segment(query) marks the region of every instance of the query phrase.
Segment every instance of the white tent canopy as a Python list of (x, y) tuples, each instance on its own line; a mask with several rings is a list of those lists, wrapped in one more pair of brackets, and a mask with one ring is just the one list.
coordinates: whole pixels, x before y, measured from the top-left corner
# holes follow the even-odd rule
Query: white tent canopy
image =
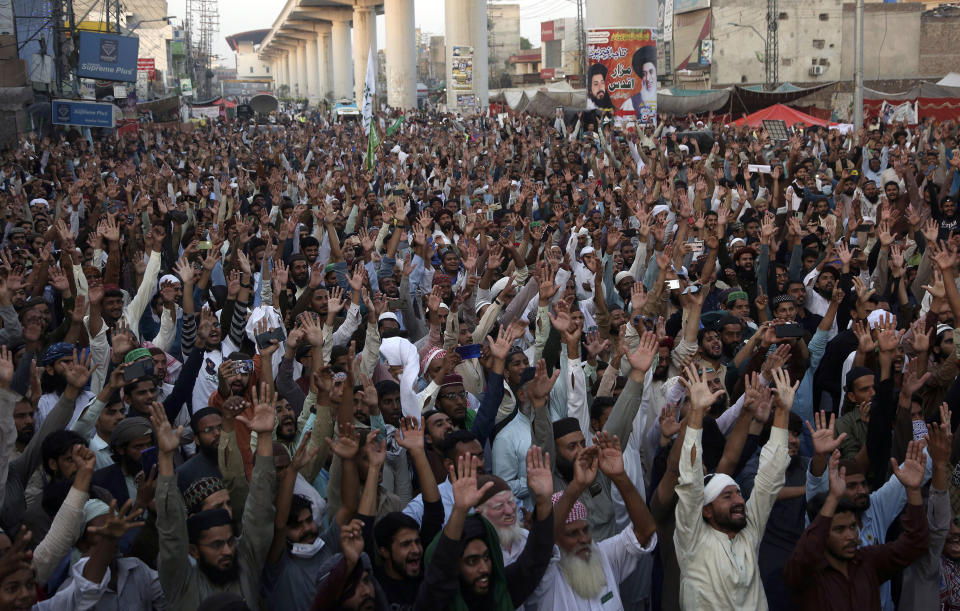
[(951, 72), (936, 83), (938, 85), (952, 87), (960, 87), (960, 73), (955, 72)]

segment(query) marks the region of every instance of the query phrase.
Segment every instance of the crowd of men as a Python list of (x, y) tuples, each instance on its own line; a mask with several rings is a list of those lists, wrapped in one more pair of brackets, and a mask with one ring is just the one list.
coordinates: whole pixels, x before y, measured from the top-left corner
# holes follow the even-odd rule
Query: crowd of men
[[(663, 117), (656, 129), (622, 129), (584, 114), (572, 125), (519, 114), (504, 120), (411, 112), (368, 159), (360, 124), (332, 122), (322, 113), (269, 125), (214, 121), (191, 126), (142, 124), (134, 135), (69, 131), (26, 136), (0, 155), (0, 322), (0, 609), (348, 610), (807, 609), (959, 610), (960, 593), (960, 447), (953, 445), (960, 418), (960, 276), (960, 155), (956, 122), (880, 125), (848, 131), (792, 128), (789, 140), (703, 118)], [(383, 133), (400, 115), (384, 113), (374, 119)]]

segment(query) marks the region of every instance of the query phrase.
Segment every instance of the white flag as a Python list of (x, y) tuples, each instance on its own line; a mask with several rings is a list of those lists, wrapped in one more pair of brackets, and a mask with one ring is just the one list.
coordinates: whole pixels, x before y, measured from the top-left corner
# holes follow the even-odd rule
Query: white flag
[(366, 75), (364, 88), (362, 98), (362, 123), (365, 130), (369, 135), (373, 113), (373, 99), (376, 91), (375, 78), (376, 73), (375, 68), (375, 60), (376, 50), (371, 46), (368, 56)]

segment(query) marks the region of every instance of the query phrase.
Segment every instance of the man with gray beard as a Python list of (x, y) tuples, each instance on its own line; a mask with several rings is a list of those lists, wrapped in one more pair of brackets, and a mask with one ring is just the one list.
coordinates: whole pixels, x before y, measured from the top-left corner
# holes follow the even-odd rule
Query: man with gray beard
[[(656, 525), (643, 499), (626, 474), (619, 440), (602, 431), (595, 437), (593, 446), (580, 450), (574, 464), (574, 478), (565, 491), (553, 495), (555, 518), (554, 535), (559, 554), (555, 554), (537, 591), (528, 599), (527, 604), (551, 611), (624, 608), (620, 596), (620, 584), (635, 571), (640, 556), (653, 552), (657, 545)], [(578, 499), (596, 478), (598, 469), (612, 481), (623, 497), (632, 524), (619, 533), (596, 544), (592, 537), (586, 508)]]
[(496, 531), (502, 549), (505, 566), (512, 563), (521, 553), (525, 545), (529, 532), (520, 525), (518, 519), (518, 503), (506, 481), (496, 475), (480, 475), (478, 479), (478, 486), (482, 487), (488, 482), (493, 482), (493, 486), (487, 490), (477, 507), (477, 512), (489, 521)]

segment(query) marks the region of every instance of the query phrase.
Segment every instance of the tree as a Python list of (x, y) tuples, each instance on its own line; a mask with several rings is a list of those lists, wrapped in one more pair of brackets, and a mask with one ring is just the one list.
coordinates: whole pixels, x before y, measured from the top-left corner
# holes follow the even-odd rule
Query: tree
[(520, 37), (520, 51), (526, 50), (530, 50), (533, 48), (531, 43), (529, 39), (525, 37)]

